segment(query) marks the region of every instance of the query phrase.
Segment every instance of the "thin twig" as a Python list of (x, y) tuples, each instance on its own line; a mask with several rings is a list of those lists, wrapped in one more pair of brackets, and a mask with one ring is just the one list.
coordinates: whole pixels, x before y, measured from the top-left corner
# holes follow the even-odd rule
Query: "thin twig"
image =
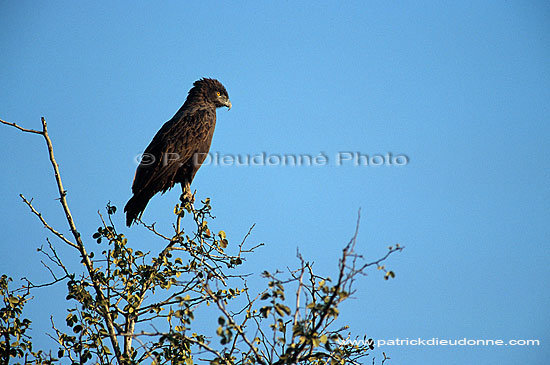
[(63, 241), (74, 248), (78, 249), (78, 246), (74, 243), (69, 240), (61, 233), (56, 230), (46, 222), (41, 213), (36, 210), (32, 204), (32, 198), (30, 201), (25, 198), (21, 193), (20, 196), (25, 204), (31, 209), (32, 213), (36, 215), (42, 223), (44, 227), (51, 231), (52, 233)]
[(219, 309), (225, 316), (229, 322), (229, 323), (238, 333), (244, 341), (252, 351), (256, 357), (256, 361), (260, 364), (265, 364), (260, 355), (257, 348), (252, 344), (244, 332), (240, 325), (237, 324), (234, 319), (231, 315), (227, 310), (220, 299), (213, 293), (209, 287), (205, 286), (204, 290), (208, 295), (217, 305)]
[(24, 132), (31, 133), (39, 134), (43, 135), (43, 133), (44, 132), (31, 129), (27, 129), (20, 126), (15, 123), (7, 122), (3, 120), (0, 119), (0, 122), (3, 124), (11, 126), (16, 128)]
[[(299, 275), (298, 282), (298, 287), (296, 292), (296, 296), (295, 311), (293, 321), (293, 328), (295, 328), (298, 323), (300, 303), (301, 290), (303, 285), (303, 277), (305, 272), (305, 268), (304, 261), (300, 253), (297, 250), (297, 255), (301, 262), (300, 277)], [(295, 336), (294, 330), (292, 338), (293, 338), (294, 340)]]

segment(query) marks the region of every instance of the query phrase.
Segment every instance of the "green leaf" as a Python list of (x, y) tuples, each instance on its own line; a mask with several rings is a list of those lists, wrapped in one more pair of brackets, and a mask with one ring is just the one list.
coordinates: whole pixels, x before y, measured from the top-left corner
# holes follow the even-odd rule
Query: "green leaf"
[(274, 308), (275, 308), (276, 312), (281, 316), (290, 315), (291, 311), (290, 308), (282, 304), (276, 304)]
[(271, 307), (269, 306), (265, 306), (261, 308), (260, 309), (260, 314), (265, 318), (267, 318), (268, 317), (271, 310)]

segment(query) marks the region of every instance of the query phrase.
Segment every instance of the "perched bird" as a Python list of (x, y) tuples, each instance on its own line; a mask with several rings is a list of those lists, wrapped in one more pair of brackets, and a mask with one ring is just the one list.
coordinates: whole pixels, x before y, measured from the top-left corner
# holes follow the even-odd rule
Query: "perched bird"
[(145, 150), (140, 163), (136, 171), (132, 187), (133, 195), (124, 208), (126, 215), (126, 223), (129, 227), (143, 212), (150, 199), (159, 192), (163, 193), (172, 188), (176, 183), (180, 183), (184, 196), (191, 198), (190, 185), (196, 173), (205, 159), (209, 151), (216, 123), (216, 108), (223, 107), (230, 109), (232, 105), (225, 87), (216, 79), (202, 78), (194, 83), (188, 94), (186, 101), (174, 116), (161, 127)]

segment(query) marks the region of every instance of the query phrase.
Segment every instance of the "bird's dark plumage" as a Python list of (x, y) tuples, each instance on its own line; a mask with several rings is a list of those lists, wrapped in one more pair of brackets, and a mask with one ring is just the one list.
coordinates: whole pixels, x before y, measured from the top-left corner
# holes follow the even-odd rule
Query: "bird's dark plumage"
[(141, 215), (150, 199), (159, 192), (163, 193), (173, 187), (177, 183), (181, 183), (183, 194), (190, 194), (190, 184), (209, 151), (216, 122), (216, 108), (225, 106), (230, 109), (231, 105), (226, 89), (218, 80), (204, 78), (194, 83), (184, 104), (172, 118), (162, 126), (144, 152), (141, 162), (136, 171), (132, 187), (133, 195), (124, 208), (126, 215), (126, 222), (129, 226)]

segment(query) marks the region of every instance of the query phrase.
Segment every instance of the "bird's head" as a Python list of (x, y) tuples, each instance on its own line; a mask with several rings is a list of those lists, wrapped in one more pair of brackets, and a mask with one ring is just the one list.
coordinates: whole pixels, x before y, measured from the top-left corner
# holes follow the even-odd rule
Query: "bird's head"
[(215, 79), (204, 78), (199, 80), (194, 83), (194, 87), (190, 93), (195, 89), (199, 89), (201, 93), (208, 101), (213, 103), (216, 108), (222, 107), (226, 107), (231, 110), (232, 105), (229, 99), (228, 94), (224, 86), (219, 81)]

